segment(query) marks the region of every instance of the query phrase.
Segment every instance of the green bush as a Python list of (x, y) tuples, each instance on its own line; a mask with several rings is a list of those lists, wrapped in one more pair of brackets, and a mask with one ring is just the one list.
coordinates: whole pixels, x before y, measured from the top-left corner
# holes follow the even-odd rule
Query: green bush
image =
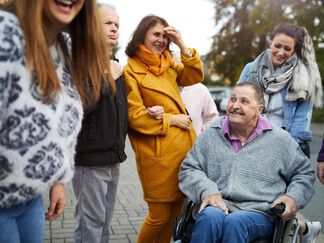
[(319, 108), (315, 108), (313, 111), (312, 118), (312, 122), (317, 123), (324, 123), (324, 108), (318, 109)]

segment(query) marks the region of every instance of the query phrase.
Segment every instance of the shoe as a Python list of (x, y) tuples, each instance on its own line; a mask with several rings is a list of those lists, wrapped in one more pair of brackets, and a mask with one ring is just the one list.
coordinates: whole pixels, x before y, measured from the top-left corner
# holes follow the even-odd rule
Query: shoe
[(315, 243), (315, 240), (316, 238), (319, 234), (321, 230), (321, 223), (318, 221), (314, 222), (306, 222), (308, 230), (306, 234), (302, 236), (302, 240), (301, 243)]

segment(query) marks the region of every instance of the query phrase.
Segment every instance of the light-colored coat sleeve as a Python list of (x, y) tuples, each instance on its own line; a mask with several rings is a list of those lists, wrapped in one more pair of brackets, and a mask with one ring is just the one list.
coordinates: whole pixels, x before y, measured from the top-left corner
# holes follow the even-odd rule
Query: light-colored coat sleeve
[(204, 131), (219, 115), (219, 111), (218, 113), (217, 107), (207, 87), (203, 86), (204, 94), (203, 96), (204, 100), (203, 110), (202, 112), (203, 124), (202, 131)]

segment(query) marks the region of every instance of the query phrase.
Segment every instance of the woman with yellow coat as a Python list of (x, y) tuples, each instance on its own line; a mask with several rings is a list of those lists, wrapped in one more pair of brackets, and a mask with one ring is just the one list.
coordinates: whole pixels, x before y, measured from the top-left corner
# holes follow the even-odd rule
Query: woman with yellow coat
[[(126, 53), (129, 58), (124, 70), (128, 96), (129, 114), (129, 137), (136, 156), (137, 167), (144, 193), (144, 198), (148, 205), (148, 215), (142, 225), (137, 242), (142, 243), (169, 243), (171, 239), (173, 218), (180, 214), (184, 197), (178, 187), (178, 173), (180, 164), (191, 147), (196, 137), (190, 119), (181, 100), (178, 85), (185, 86), (200, 82), (203, 78), (203, 67), (198, 53), (193, 49), (188, 49), (185, 45), (178, 30), (171, 26), (161, 17), (150, 15), (143, 18), (134, 32), (132, 38), (126, 48)], [(181, 49), (181, 63), (175, 63), (170, 54), (169, 46), (172, 41)]]

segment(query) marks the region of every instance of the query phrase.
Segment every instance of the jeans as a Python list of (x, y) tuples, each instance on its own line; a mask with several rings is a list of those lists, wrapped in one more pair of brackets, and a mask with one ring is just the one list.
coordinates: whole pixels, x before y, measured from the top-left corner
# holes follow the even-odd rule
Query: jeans
[(120, 164), (118, 163), (98, 167), (76, 166), (75, 173), (72, 182), (74, 192), (76, 199), (76, 228), (74, 232), (74, 243), (88, 242), (95, 243), (107, 243), (109, 240), (109, 227), (112, 219), (116, 198), (117, 188), (119, 177), (119, 172)]
[(247, 243), (254, 240), (262, 238), (270, 238), (273, 234), (275, 223), (271, 218), (261, 213), (255, 212), (240, 211), (231, 213), (226, 216), (221, 209), (211, 206), (206, 208), (197, 216), (197, 220), (194, 227), (192, 235), (191, 243), (216, 243), (220, 242), (225, 243)]
[(44, 238), (45, 214), (42, 197), (39, 196), (27, 202), (13, 206), (9, 208), (0, 209), (0, 243), (42, 243)]

